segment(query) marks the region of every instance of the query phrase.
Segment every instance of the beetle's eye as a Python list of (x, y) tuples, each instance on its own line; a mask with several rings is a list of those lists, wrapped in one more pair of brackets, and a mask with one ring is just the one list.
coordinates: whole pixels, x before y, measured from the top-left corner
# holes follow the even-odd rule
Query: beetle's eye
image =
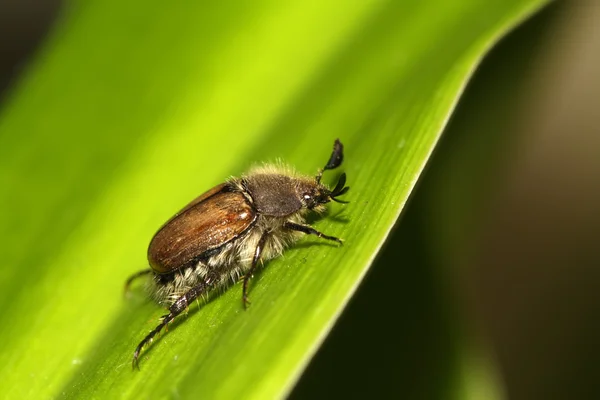
[(305, 200), (310, 200), (311, 198), (312, 197), (308, 194), (305, 194), (304, 197)]

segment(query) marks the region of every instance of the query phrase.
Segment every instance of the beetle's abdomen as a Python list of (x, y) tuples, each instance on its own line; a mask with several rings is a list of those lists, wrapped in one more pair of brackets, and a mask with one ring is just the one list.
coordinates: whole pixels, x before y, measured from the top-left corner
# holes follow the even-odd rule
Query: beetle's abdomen
[(220, 191), (187, 207), (167, 223), (156, 233), (151, 242), (148, 251), (148, 258), (151, 268), (158, 273), (168, 273), (189, 265), (194, 261), (202, 259), (209, 251), (217, 248), (240, 236), (254, 224), (257, 216), (256, 212), (241, 192)]

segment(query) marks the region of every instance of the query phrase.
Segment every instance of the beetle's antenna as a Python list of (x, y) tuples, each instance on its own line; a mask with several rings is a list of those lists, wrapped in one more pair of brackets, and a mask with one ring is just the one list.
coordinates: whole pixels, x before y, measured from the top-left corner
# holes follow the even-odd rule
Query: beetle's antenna
[(342, 173), (338, 180), (338, 181), (334, 189), (333, 189), (331, 194), (334, 196), (339, 195), (339, 194), (343, 189), (345, 185), (346, 181), (346, 174), (344, 173)]
[(334, 143), (334, 147), (332, 153), (328, 162), (325, 167), (319, 170), (316, 179), (316, 183), (320, 183), (321, 178), (325, 170), (329, 170), (334, 169), (340, 166), (343, 160), (343, 144), (337, 138)]
[(331, 200), (332, 200), (339, 203), (349, 203), (346, 201), (338, 200), (337, 197), (342, 195), (346, 193), (349, 189), (349, 187), (345, 187), (346, 179), (346, 174), (342, 173), (335, 187), (331, 192), (329, 196)]

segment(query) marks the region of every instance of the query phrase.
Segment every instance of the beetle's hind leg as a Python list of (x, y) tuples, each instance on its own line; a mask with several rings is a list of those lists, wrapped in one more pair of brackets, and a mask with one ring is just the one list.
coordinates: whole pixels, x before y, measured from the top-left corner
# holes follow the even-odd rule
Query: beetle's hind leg
[(202, 282), (189, 290), (175, 301), (169, 308), (170, 313), (163, 316), (162, 315), (160, 324), (154, 329), (140, 342), (136, 348), (133, 356), (132, 365), (133, 368), (139, 368), (138, 359), (143, 348), (147, 344), (152, 342), (154, 338), (160, 331), (177, 317), (182, 311), (186, 310), (189, 304), (191, 303), (210, 288), (209, 283), (205, 282)]
[(141, 277), (152, 273), (152, 269), (146, 269), (137, 272), (130, 276), (126, 281), (124, 287), (124, 295), (127, 295), (131, 286), (132, 282)]

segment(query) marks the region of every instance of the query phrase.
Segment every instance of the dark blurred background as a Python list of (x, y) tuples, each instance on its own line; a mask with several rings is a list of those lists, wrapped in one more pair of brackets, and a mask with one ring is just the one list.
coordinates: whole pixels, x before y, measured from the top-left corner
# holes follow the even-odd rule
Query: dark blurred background
[(326, 397), (441, 399), (453, 392), (457, 398), (486, 399), (600, 399), (600, 249), (600, 2), (596, 1), (555, 2), (500, 42), (488, 55), (470, 83), (426, 171), (385, 248), (342, 317), (311, 364), (294, 393), (294, 398)]
[(61, 0), (0, 0), (0, 101), (4, 100), (8, 88), (23, 70), (27, 62), (31, 58), (56, 19), (60, 10)]
[[(466, 91), (432, 159), (393, 235), (349, 306), (300, 381), (291, 397), (360, 397), (445, 398), (450, 391), (460, 398), (488, 399), (495, 391), (511, 399), (549, 399), (600, 398), (600, 350), (596, 343), (600, 333), (600, 252), (597, 247), (600, 236), (600, 29), (600, 1), (555, 2), (502, 41), (483, 62)], [(4, 103), (60, 13), (59, 0), (0, 0), (0, 107)]]

